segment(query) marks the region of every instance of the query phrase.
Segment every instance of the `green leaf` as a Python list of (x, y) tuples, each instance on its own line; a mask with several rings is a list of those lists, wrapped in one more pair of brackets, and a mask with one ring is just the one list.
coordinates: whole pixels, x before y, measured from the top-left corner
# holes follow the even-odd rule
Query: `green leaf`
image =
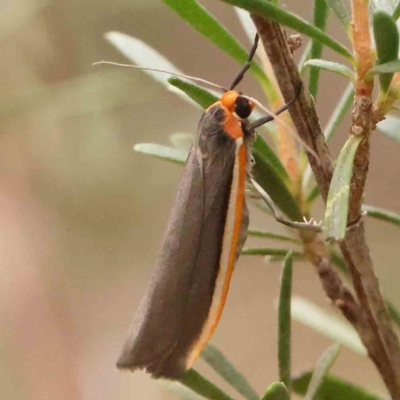
[(325, 379), (325, 378), (336, 359), (339, 353), (340, 349), (340, 345), (336, 344), (326, 350), (322, 355), (318, 361), (310, 382), (308, 388), (305, 398), (305, 400), (316, 400), (317, 394)]
[(325, 60), (317, 59), (309, 59), (305, 64), (305, 66), (318, 68), (317, 69), (321, 69), (329, 71), (334, 72), (345, 77), (351, 81), (354, 82), (354, 74), (352, 70), (346, 66), (342, 64)]
[(290, 394), (288, 390), (282, 382), (275, 382), (269, 386), (264, 396), (263, 396), (261, 400), (290, 400)]
[(300, 59), (298, 63), (298, 69), (301, 76), (303, 77), (304, 74), (306, 69), (305, 67), (305, 63), (310, 57), (312, 45), (313, 42), (310, 40), (304, 49)]
[[(329, 11), (326, 0), (314, 0), (313, 21), (314, 26), (324, 32), (325, 32), (328, 15), (328, 11)], [(309, 81), (309, 90), (315, 101), (318, 91), (318, 87), (320, 71), (318, 67), (311, 66), (310, 70)], [(320, 59), (322, 55), (323, 47), (322, 43), (316, 40), (313, 40), (310, 55), (310, 59)]]
[(353, 103), (354, 95), (354, 86), (351, 82), (347, 87), (343, 93), (332, 114), (327, 124), (324, 129), (324, 134), (328, 143), (332, 138), (334, 133)]
[[(398, 59), (399, 43), (399, 35), (395, 20), (391, 15), (383, 11), (378, 11), (373, 14), (373, 28), (377, 52), (377, 64), (383, 64)], [(393, 75), (386, 73), (380, 75), (381, 90), (385, 93), (388, 91)]]
[[(349, 400), (382, 400), (381, 398), (367, 392), (362, 388), (351, 383), (346, 382), (340, 378), (330, 375), (326, 376), (318, 393), (318, 400), (328, 400), (332, 399)], [(312, 375), (312, 371), (309, 371), (297, 377), (292, 378), (292, 386), (295, 393), (303, 397), (307, 391)]]
[(168, 78), (169, 83), (178, 89), (191, 99), (199, 105), (204, 109), (208, 108), (212, 104), (220, 99), (215, 95), (209, 91), (197, 85), (183, 80), (175, 77)]
[(204, 397), (199, 395), (193, 391), (189, 388), (181, 384), (180, 382), (176, 381), (166, 380), (162, 379), (158, 379), (157, 382), (160, 386), (165, 388), (178, 397), (184, 400), (204, 400)]
[(295, 15), (267, 1), (261, 0), (221, 0), (224, 2), (245, 9), (251, 13), (253, 13), (265, 18), (273, 22), (280, 23), (295, 30), (296, 31), (320, 42), (353, 62), (355, 61), (350, 51), (338, 42), (321, 30), (315, 27), (310, 23)]
[(291, 237), (270, 232), (263, 230), (256, 229), (252, 228), (251, 227), (248, 231), (248, 235), (254, 237), (270, 239), (276, 240), (280, 241), (293, 243), (301, 245), (300, 241)]
[(257, 150), (264, 158), (268, 160), (270, 166), (274, 169), (277, 174), (283, 181), (288, 182), (291, 180), (285, 168), (279, 158), (264, 139), (258, 134), (254, 143), (253, 144), (253, 149)]
[(201, 356), (220, 376), (248, 400), (258, 400), (259, 397), (255, 391), (251, 386), (245, 377), (239, 372), (236, 369), (232, 364), (214, 345), (208, 344), (201, 354)]
[(326, 207), (323, 227), (325, 240), (332, 239), (338, 241), (343, 240), (346, 233), (351, 179), (352, 175), (354, 158), (358, 147), (363, 137), (360, 135), (352, 135), (346, 142), (339, 155), (334, 171), (329, 190)]
[[(149, 67), (163, 70), (174, 73), (183, 74), (178, 68), (162, 55), (155, 50), (149, 45), (138, 39), (119, 32), (108, 32), (105, 36), (108, 41), (112, 44), (124, 55), (135, 64), (141, 67)], [(147, 70), (141, 70), (159, 83), (161, 83), (167, 90), (171, 91), (187, 102), (193, 104), (188, 97), (184, 95), (179, 91), (167, 84), (166, 75), (161, 73)]]
[(329, 6), (332, 10), (339, 21), (345, 29), (348, 34), (350, 34), (350, 17), (348, 12), (342, 0), (327, 0), (327, 2)]
[(215, 385), (193, 369), (188, 370), (180, 382), (184, 385), (192, 390), (196, 393), (208, 399), (213, 400), (232, 400), (232, 398)]
[(291, 380), (290, 382), (291, 374), (291, 304), (292, 282), (292, 274), (293, 256), (292, 252), (288, 252), (284, 260), (281, 280), (281, 284), (278, 309), (278, 351), (279, 373), (279, 380), (284, 383), (287, 389), (290, 391)]
[(367, 205), (363, 205), (363, 211), (367, 211), (367, 216), (384, 221), (389, 222), (397, 226), (400, 226), (400, 215), (390, 211), (377, 207)]
[(400, 118), (394, 116), (388, 115), (385, 120), (381, 121), (377, 124), (377, 129), (382, 133), (393, 139), (399, 143), (400, 145)]
[[(241, 64), (245, 63), (248, 57), (248, 50), (245, 50), (220, 22), (215, 19), (210, 13), (195, 0), (162, 0), (165, 3), (196, 30), (211, 41), (223, 51)], [(253, 61), (250, 70), (263, 86), (267, 90), (267, 94), (273, 96), (274, 92), (268, 78), (259, 64)]]
[(400, 1), (399, 1), (396, 7), (393, 12), (393, 16), (394, 20), (396, 20), (397, 21), (400, 16)]
[(398, 72), (400, 71), (400, 59), (395, 59), (397, 60), (392, 61), (382, 64), (374, 66), (373, 68), (368, 71), (368, 74), (388, 74)]
[(357, 334), (350, 324), (346, 322), (341, 318), (330, 314), (325, 310), (312, 303), (307, 300), (300, 297), (292, 297), (292, 317), (303, 324), (320, 333), (328, 337), (355, 352), (366, 357), (367, 352), (364, 346), (361, 342)]
[(139, 143), (141, 144), (136, 144), (133, 148), (135, 151), (149, 155), (179, 164), (183, 165), (185, 163), (188, 153), (188, 152), (181, 149), (169, 147), (164, 145), (149, 143)]
[(290, 249), (273, 248), (259, 247), (250, 247), (248, 248), (244, 248), (241, 253), (242, 255), (255, 256), (273, 256), (284, 257), (290, 252), (292, 252), (294, 257), (301, 255), (302, 255), (302, 253), (294, 251)]
[(320, 194), (320, 190), (318, 185), (315, 185), (309, 192), (307, 198), (307, 202), (308, 204), (312, 204), (318, 197)]
[(303, 217), (298, 204), (286, 185), (276, 171), (276, 169), (272, 166), (270, 161), (255, 146), (253, 149), (253, 155), (255, 162), (253, 169), (253, 175), (258, 183), (268, 194), (280, 210), (291, 219), (295, 221), (302, 221)]

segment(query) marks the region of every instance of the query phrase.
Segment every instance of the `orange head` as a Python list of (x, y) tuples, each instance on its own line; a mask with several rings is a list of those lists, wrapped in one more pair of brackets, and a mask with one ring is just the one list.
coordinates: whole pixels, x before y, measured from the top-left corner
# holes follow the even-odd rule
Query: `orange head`
[(234, 113), (241, 119), (247, 119), (250, 115), (254, 108), (255, 104), (251, 101), (246, 98), (236, 91), (228, 91), (224, 93), (220, 100), (222, 104), (229, 112)]

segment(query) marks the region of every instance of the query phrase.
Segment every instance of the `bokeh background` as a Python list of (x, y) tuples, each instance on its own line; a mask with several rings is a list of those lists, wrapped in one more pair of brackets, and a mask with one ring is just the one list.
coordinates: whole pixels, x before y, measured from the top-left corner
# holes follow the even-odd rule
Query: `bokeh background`
[[(114, 367), (133, 314), (146, 287), (180, 174), (180, 167), (132, 152), (132, 146), (139, 142), (168, 143), (168, 136), (175, 132), (194, 132), (201, 112), (163, 89), (140, 71), (106, 66), (93, 67), (92, 63), (103, 59), (127, 62), (104, 38), (104, 33), (115, 30), (140, 38), (164, 54), (188, 74), (200, 76), (223, 85), (229, 83), (239, 66), (201, 37), (158, 0), (116, 0), (112, 2), (88, 0), (2, 0), (0, 7), (0, 183), (0, 396), (12, 400), (72, 400), (165, 399), (174, 397), (143, 373), (121, 373)], [(278, 294), (280, 267), (261, 259), (242, 257), (237, 266), (226, 309), (213, 341), (245, 374), (260, 393), (277, 378), (275, 302)], [(378, 134), (373, 138), (372, 161), (366, 197), (369, 203), (399, 212), (399, 167), (396, 144)], [(397, 261), (399, 253), (398, 232), (391, 226), (369, 221), (367, 225), (373, 256), (383, 289), (394, 302), (399, 304)], [(293, 326), (293, 371), (299, 372), (311, 367), (331, 341), (294, 321)], [(382, 382), (369, 360), (343, 349), (333, 372), (378, 393), (384, 391)], [(311, 265), (298, 263), (295, 267), (293, 291), (333, 311), (326, 300)], [(318, 105), (322, 122), (326, 121), (346, 82), (323, 73)], [(248, 42), (231, 8), (212, 0), (203, 0), (204, 4), (248, 47)], [(288, 8), (311, 20), (312, 1), (285, 1)], [(283, 230), (267, 217), (253, 212), (252, 226)], [(341, 126), (332, 147), (335, 155), (347, 136), (348, 118)], [(243, 84), (246, 92), (264, 100), (250, 76)], [(344, 39), (338, 24), (331, 20), (328, 32)], [(195, 366), (214, 380), (214, 375), (201, 360)]]

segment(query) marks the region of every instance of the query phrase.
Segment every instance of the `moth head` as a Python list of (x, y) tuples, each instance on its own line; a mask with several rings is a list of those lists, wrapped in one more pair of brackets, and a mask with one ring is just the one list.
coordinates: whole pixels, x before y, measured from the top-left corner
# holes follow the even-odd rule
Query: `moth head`
[(221, 98), (220, 100), (227, 110), (235, 115), (238, 119), (243, 120), (248, 118), (251, 114), (255, 106), (254, 102), (246, 98), (236, 91), (227, 91)]

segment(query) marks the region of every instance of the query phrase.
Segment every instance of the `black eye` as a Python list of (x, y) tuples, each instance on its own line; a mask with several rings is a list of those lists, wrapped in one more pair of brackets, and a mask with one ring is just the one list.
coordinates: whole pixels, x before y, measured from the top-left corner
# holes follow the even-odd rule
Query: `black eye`
[(241, 96), (238, 96), (235, 103), (235, 111), (238, 116), (242, 119), (245, 119), (249, 117), (252, 111), (249, 100)]

